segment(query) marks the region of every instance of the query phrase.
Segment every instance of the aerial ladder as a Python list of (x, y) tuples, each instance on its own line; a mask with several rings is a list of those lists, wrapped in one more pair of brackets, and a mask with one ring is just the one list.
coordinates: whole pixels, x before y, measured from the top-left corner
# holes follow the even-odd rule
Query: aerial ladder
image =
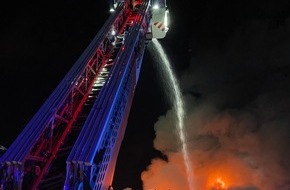
[(152, 4), (161, 2), (147, 0), (115, 1), (112, 8), (112, 13), (103, 26), (82, 54), (55, 89), (0, 159), (0, 190), (6, 190), (15, 189), (19, 190), (54, 189), (84, 189), (105, 190), (110, 189), (113, 177), (118, 154), (125, 130), (132, 101), (139, 76), (143, 58), (147, 43), (153, 38), (159, 39), (164, 38), (168, 29), (167, 24), (168, 12), (165, 2), (158, 8)]

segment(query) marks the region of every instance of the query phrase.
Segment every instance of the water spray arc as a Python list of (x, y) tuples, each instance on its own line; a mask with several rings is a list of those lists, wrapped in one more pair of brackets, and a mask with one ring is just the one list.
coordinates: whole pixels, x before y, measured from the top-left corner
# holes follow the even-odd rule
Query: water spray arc
[(174, 111), (176, 115), (176, 127), (181, 145), (182, 154), (186, 169), (187, 179), (189, 187), (190, 190), (193, 190), (193, 175), (191, 163), (189, 158), (187, 145), (186, 138), (184, 130), (184, 120), (185, 116), (184, 107), (184, 103), (182, 97), (182, 96), (178, 82), (174, 74), (172, 69), (168, 58), (161, 45), (157, 40), (158, 39), (152, 39), (152, 41), (156, 49), (159, 53), (161, 61), (161, 68), (164, 73), (165, 80), (170, 82), (169, 83), (172, 96), (172, 101), (174, 109)]

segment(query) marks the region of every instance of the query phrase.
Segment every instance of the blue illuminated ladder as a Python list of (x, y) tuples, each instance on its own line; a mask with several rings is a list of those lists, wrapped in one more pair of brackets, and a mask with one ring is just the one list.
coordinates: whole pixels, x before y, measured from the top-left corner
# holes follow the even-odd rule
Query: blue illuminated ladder
[[(135, 7), (129, 6), (129, 1), (121, 2), (116, 6), (115, 10), (95, 37), (63, 79), (0, 159), (0, 184), (2, 189), (78, 189), (108, 189), (112, 182), (117, 157), (126, 126), (129, 113), (143, 58), (150, 20), (149, 8), (150, 4), (149, 0), (138, 0)], [(67, 168), (63, 167), (66, 162)]]

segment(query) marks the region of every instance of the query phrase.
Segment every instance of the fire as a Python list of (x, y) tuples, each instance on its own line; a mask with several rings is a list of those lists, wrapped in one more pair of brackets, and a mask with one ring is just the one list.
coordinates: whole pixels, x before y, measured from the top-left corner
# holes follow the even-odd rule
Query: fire
[(219, 177), (216, 178), (211, 181), (209, 181), (209, 185), (208, 185), (210, 190), (226, 190), (227, 186), (225, 180), (223, 178)]
[(211, 189), (218, 190), (226, 189), (225, 188), (226, 186), (224, 180), (223, 182), (222, 178), (218, 177), (220, 178), (217, 178), (216, 180), (212, 185)]
[(241, 184), (241, 182), (240, 180), (242, 176), (241, 176), (236, 172), (234, 172), (234, 170), (228, 167), (221, 167), (215, 168), (217, 167), (213, 167), (206, 171), (204, 185), (204, 189), (209, 190), (227, 190), (229, 187), (234, 186)]

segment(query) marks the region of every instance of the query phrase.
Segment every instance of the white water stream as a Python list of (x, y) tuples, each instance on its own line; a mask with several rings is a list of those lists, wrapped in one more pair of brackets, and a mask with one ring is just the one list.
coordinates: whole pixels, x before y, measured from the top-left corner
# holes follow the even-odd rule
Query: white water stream
[(182, 96), (178, 82), (172, 69), (169, 60), (160, 43), (155, 39), (152, 40), (152, 41), (156, 49), (157, 50), (161, 60), (161, 64), (160, 68), (164, 74), (165, 79), (163, 79), (167, 84), (168, 82), (170, 92), (172, 96), (171, 100), (172, 100), (173, 105), (177, 120), (176, 121), (176, 127), (181, 145), (181, 149), (186, 170), (187, 178), (188, 185), (190, 190), (193, 190), (193, 177), (192, 168), (188, 153), (187, 146), (186, 138), (184, 130), (184, 116), (185, 118), (184, 104)]

